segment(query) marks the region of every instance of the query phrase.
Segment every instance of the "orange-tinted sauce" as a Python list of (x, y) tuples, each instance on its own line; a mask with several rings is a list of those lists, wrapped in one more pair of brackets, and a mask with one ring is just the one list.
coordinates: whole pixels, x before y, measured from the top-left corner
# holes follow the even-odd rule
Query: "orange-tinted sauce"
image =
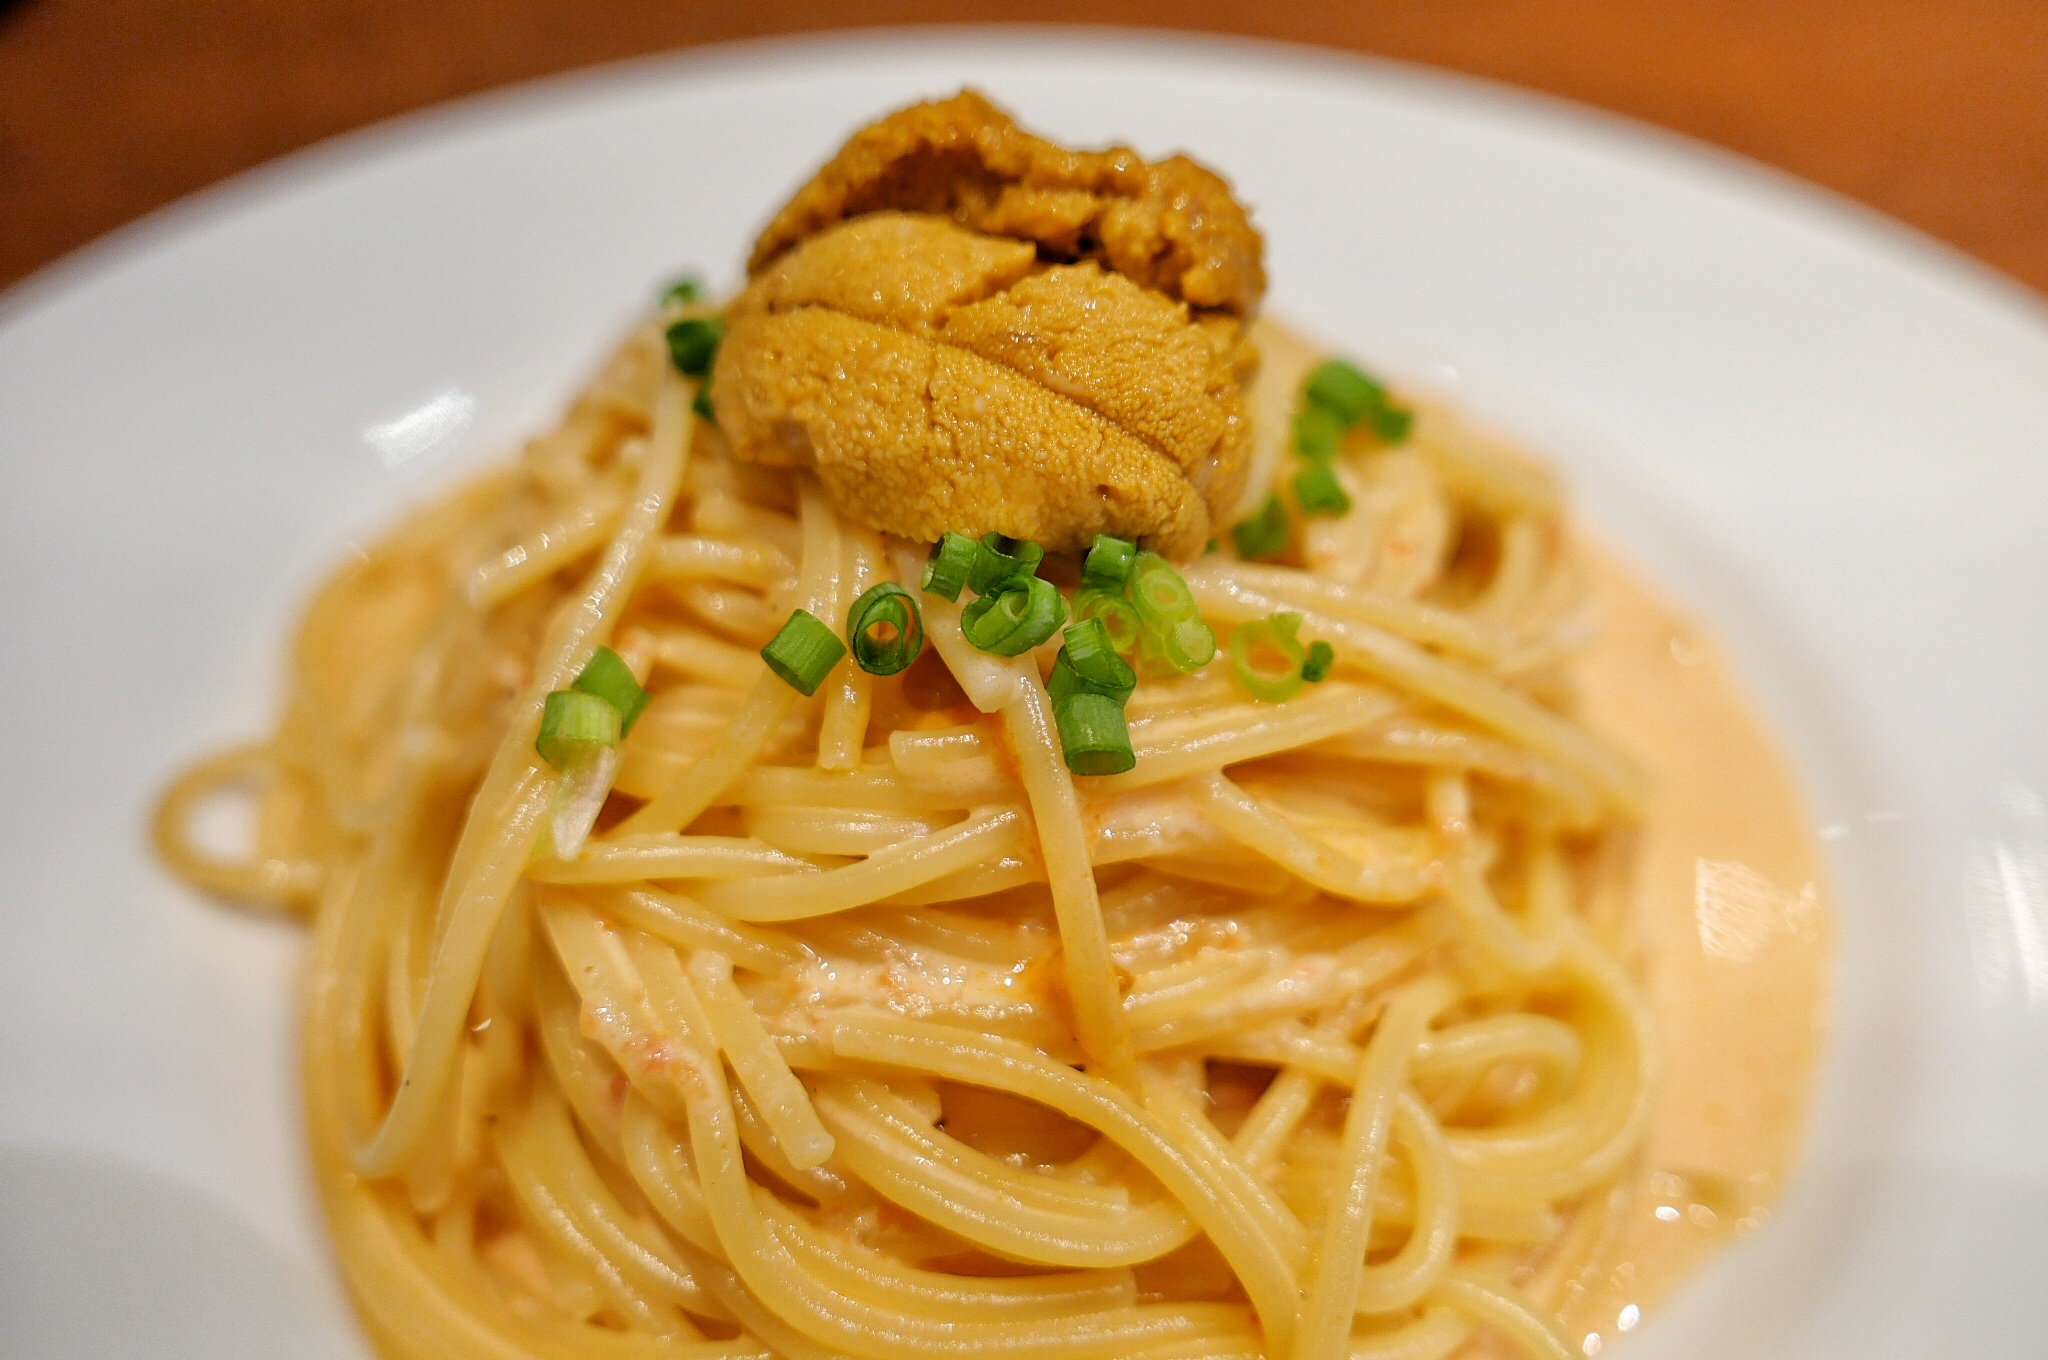
[(1640, 838), (1635, 889), (1645, 976), (1664, 1045), (1660, 1105), (1640, 1170), (1607, 1213), (1586, 1216), (1601, 1240), (1556, 1297), (1584, 1354), (1596, 1355), (1635, 1328), (1643, 1314), (1718, 1247), (1757, 1228), (1796, 1165), (1813, 1074), (1826, 1027), (1832, 932), (1818, 850), (1785, 761), (1713, 641), (1604, 552), (1588, 551), (1601, 626), (1599, 641), (1578, 668), (1585, 720), (1647, 765), (1658, 783), (1655, 801)]

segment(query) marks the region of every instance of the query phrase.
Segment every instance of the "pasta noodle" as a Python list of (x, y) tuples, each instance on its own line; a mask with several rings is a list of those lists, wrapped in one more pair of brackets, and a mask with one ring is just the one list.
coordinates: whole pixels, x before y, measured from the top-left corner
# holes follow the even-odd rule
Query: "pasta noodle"
[[(1133, 770), (1091, 779), (1067, 772), (1044, 683), (1049, 651), (997, 658), (967, 642), (958, 606), (924, 596), (925, 659), (896, 677), (842, 665), (808, 698), (764, 668), (754, 649), (795, 606), (837, 627), (862, 591), (892, 578), (916, 592), (923, 553), (842, 517), (808, 474), (737, 465), (648, 326), (634, 332), (562, 424), (522, 458), (416, 515), (313, 599), (295, 642), (285, 714), (271, 740), (202, 761), (167, 791), (154, 831), (163, 859), (194, 885), (312, 921), (303, 1057), (315, 1169), (340, 1259), (375, 1344), (392, 1357), (1013, 1357), (1017, 1360), (1435, 1360), (1485, 1337), (1547, 1360), (1575, 1353), (1556, 1323), (1553, 1263), (1639, 1155), (1658, 1073), (1657, 1042), (1631, 972), (1626, 920), (1589, 909), (1615, 892), (1643, 778), (1558, 702), (1559, 663), (1574, 647), (1571, 547), (1548, 476), (1427, 409), (1399, 468), (1347, 453), (1343, 472), (1399, 530), (1442, 549), (1397, 573), (1198, 558), (1185, 580), (1219, 633), (1284, 609), (1336, 652), (1333, 678), (1284, 703), (1252, 702), (1217, 665), (1193, 677), (1143, 680), (1130, 705)], [(543, 701), (609, 642), (653, 695), (590, 839), (564, 858), (550, 831), (564, 779), (534, 754)], [(228, 787), (252, 789), (259, 813), (245, 858), (201, 847), (191, 829), (197, 807)]]

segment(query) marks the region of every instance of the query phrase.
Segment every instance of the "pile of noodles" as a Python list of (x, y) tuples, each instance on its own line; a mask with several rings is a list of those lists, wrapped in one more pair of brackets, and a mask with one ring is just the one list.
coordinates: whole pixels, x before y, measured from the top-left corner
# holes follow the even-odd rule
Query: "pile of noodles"
[[(841, 518), (806, 475), (734, 464), (648, 326), (524, 457), (417, 514), (314, 597), (292, 649), (285, 716), (270, 741), (198, 765), (168, 794), (157, 829), (165, 859), (193, 884), (309, 915), (316, 934), (303, 1024), (307, 1126), (336, 1249), (364, 1320), (390, 1356), (1083, 1359), (1247, 1356), (1427, 1360), (1491, 1338), (1544, 1357), (1571, 1354), (1551, 1313), (1571, 1283), (1600, 1271), (1650, 1109), (1654, 1044), (1629, 966), (1627, 844), (1640, 777), (1573, 718), (1566, 664), (1587, 631), (1558, 492), (1543, 473), (1426, 407), (1409, 442), (1344, 457), (1351, 511), (1307, 525), (1291, 565), (1251, 564), (1214, 550), (1183, 571), (1216, 633), (1285, 610), (1337, 652), (1334, 676), (1282, 704), (1253, 702), (1219, 661), (1193, 677), (1145, 677), (1128, 704), (1135, 770), (1079, 779), (1064, 768), (1041, 679), (1052, 652), (998, 659), (963, 642), (957, 606), (923, 597), (931, 652), (899, 677), (841, 665), (808, 700), (767, 672), (756, 651), (796, 605), (841, 628), (852, 599), (880, 579), (915, 587), (923, 553)], [(542, 703), (603, 644), (617, 649), (652, 693), (592, 839), (568, 861), (543, 849), (558, 778), (533, 749)], [(236, 782), (259, 790), (255, 853), (223, 859), (189, 833), (195, 805)]]

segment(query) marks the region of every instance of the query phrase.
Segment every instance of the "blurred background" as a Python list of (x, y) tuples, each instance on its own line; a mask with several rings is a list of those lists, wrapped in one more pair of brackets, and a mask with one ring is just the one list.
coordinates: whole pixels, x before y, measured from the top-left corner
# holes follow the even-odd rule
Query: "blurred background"
[(838, 28), (962, 21), (1022, 21), (1185, 28), (1317, 44), (1469, 72), (1604, 107), (1732, 149), (1858, 199), (2048, 293), (2048, 0), (1260, 0), (1252, 5), (1215, 0), (757, 0), (735, 5), (567, 0), (0, 0), (0, 287), (160, 205), (285, 152), (390, 116), (477, 91), (567, 69), (701, 44)]

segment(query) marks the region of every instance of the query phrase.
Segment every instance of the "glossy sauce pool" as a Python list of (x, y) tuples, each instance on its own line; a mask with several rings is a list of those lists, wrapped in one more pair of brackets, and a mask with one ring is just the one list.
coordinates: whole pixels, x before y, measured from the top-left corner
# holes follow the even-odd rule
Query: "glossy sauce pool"
[(1801, 798), (1777, 747), (1711, 637), (1649, 591), (1639, 578), (1596, 546), (1586, 546), (1600, 637), (1577, 667), (1585, 721), (1651, 770), (1657, 790), (1637, 848), (1635, 891), (1645, 981), (1661, 1031), (1663, 1066), (1658, 1109), (1640, 1170), (1604, 1215), (1585, 1215), (1582, 1230), (1599, 1232), (1575, 1277), (1546, 1281), (1584, 1355), (1597, 1355), (1633, 1330), (1645, 1313), (1718, 1247), (1757, 1228), (1796, 1166), (1813, 1075), (1826, 1027), (1832, 936), (1826, 884)]

